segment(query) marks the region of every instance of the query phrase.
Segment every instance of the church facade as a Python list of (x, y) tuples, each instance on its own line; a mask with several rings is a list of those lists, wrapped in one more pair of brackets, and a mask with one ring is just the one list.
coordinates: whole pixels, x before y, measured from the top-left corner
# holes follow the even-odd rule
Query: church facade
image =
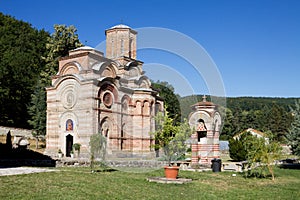
[(46, 154), (53, 156), (57, 155), (58, 150), (61, 150), (65, 156), (70, 156), (73, 144), (77, 143), (81, 145), (80, 154), (83, 157), (89, 157), (90, 147), (89, 148), (90, 137), (94, 134), (101, 134), (105, 137), (107, 142), (106, 146), (107, 154), (113, 157), (117, 156), (126, 157), (150, 157), (154, 156), (154, 150), (152, 146), (155, 142), (149, 133), (155, 131), (155, 122), (154, 117), (157, 112), (163, 111), (163, 102), (156, 91), (152, 90), (150, 80), (146, 77), (142, 68), (143, 62), (136, 59), (136, 42), (137, 32), (125, 25), (117, 25), (105, 31), (106, 37), (106, 57), (102, 52), (90, 47), (81, 47), (74, 50), (70, 51), (68, 56), (64, 57), (59, 60), (59, 70), (56, 76), (52, 77), (52, 85), (46, 89), (47, 95), (47, 111)]

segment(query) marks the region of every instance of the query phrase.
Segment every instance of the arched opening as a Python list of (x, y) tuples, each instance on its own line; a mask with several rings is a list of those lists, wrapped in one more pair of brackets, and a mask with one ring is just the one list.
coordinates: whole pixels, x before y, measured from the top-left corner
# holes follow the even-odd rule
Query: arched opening
[(197, 133), (197, 137), (199, 143), (200, 141), (200, 139), (207, 136), (207, 129), (205, 123), (203, 119), (200, 119), (196, 122), (198, 122), (197, 127), (197, 131), (196, 129)]
[(66, 156), (69, 157), (71, 156), (71, 154), (73, 143), (73, 136), (69, 134), (66, 136)]

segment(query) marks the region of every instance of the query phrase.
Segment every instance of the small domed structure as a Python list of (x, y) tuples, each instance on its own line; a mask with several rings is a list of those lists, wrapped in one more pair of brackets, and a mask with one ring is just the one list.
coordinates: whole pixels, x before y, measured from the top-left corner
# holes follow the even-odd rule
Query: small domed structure
[(189, 125), (196, 131), (192, 135), (192, 163), (197, 164), (195, 163), (204, 164), (209, 164), (212, 159), (220, 157), (219, 152), (219, 133), (221, 125), (221, 117), (218, 111), (218, 106), (211, 102), (206, 101), (206, 96), (204, 95), (202, 101), (192, 105), (192, 111), (189, 116)]

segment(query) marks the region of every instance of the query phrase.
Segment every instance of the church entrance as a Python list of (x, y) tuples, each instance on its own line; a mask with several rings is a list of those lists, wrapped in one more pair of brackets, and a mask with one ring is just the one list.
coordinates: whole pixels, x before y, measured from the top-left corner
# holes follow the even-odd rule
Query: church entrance
[(69, 157), (71, 156), (71, 154), (73, 143), (73, 136), (69, 134), (69, 135), (66, 136), (66, 156)]

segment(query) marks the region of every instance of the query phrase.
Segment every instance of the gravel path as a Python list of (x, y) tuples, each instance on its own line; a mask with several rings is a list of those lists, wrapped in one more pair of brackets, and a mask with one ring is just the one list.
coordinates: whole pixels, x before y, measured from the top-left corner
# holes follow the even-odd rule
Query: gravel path
[(12, 168), (0, 168), (0, 176), (16, 175), (23, 174), (37, 173), (46, 172), (51, 172), (56, 171), (58, 170), (43, 168), (26, 167), (16, 167)]

